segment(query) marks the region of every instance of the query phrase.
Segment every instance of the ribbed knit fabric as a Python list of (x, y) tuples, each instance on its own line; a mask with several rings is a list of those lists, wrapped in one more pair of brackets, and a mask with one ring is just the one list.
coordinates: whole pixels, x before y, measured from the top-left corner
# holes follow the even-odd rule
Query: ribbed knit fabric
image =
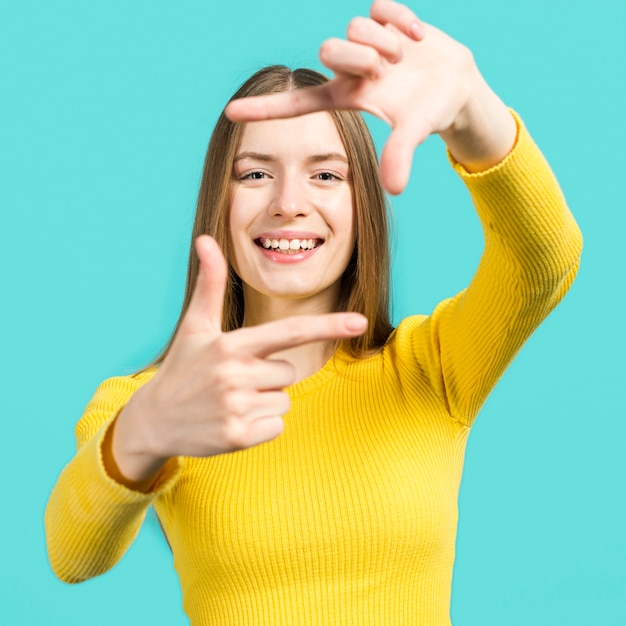
[(135, 390), (150, 379), (155, 371), (107, 380), (99, 388), (77, 426), (78, 453), (63, 472), (51, 496), (46, 515), (49, 556), (54, 572), (66, 582), (77, 582), (98, 575), (116, 564), (132, 541), (150, 504), (154, 504), (170, 541), (182, 588), (185, 610), (194, 626), (213, 625), (443, 626), (448, 625), (457, 518), (457, 500), (468, 433), (480, 406), (518, 349), (564, 294), (575, 276), (582, 240), (551, 172), (522, 125), (512, 154), (496, 167), (480, 174), (469, 174), (453, 163), (470, 190), (485, 230), (485, 253), (469, 289), (440, 304), (430, 316), (410, 317), (400, 324), (380, 354), (356, 361), (340, 351), (319, 372), (287, 389), (293, 403), (285, 419), (285, 431), (277, 440), (247, 450), (205, 459), (172, 459), (151, 494), (138, 494), (114, 482), (104, 471), (100, 450), (104, 432)]

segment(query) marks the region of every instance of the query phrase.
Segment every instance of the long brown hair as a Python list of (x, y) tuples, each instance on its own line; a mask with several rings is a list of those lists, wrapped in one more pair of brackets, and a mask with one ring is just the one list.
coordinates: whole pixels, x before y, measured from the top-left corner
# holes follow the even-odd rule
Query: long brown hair
[[(355, 357), (361, 357), (379, 350), (384, 344), (393, 328), (389, 320), (390, 262), (387, 202), (380, 180), (377, 158), (372, 138), (361, 115), (354, 111), (330, 111), (347, 153), (352, 177), (356, 232), (356, 242), (352, 257), (342, 277), (337, 311), (353, 311), (362, 313), (370, 321), (365, 335), (340, 342), (348, 353)], [(215, 238), (229, 263), (229, 278), (224, 303), (223, 326), (224, 333), (241, 327), (244, 313), (244, 302), (241, 280), (230, 265), (231, 253), (228, 226), (229, 219), (230, 191), (234, 161), (242, 136), (244, 125), (231, 122), (222, 112), (213, 131), (205, 159), (192, 235), (185, 293), (181, 313), (172, 337), (153, 364), (158, 364), (165, 358), (190, 303), (199, 271), (199, 262), (194, 246), (195, 239), (202, 234), (208, 234)], [(250, 77), (231, 99), (286, 91), (320, 85), (328, 80), (324, 75), (309, 69), (291, 70), (284, 66), (276, 65), (262, 69)]]

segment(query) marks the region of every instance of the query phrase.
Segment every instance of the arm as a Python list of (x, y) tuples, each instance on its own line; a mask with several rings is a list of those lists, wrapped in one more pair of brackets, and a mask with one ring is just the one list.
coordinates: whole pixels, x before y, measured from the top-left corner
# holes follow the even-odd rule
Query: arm
[(417, 358), (427, 359), (424, 366), (431, 376), (431, 380), (454, 418), (467, 425), (471, 424), (485, 399), (514, 356), (534, 330), (564, 296), (574, 279), (579, 264), (582, 241), (581, 234), (567, 206), (557, 182), (548, 165), (517, 116), (519, 131), (514, 148), (502, 162), (482, 172), (471, 173), (452, 159), (455, 168), (469, 189), (483, 227), (485, 247), (478, 269), (468, 289), (440, 305), (429, 318), (422, 332), (415, 335), (414, 350)]
[(136, 536), (149, 506), (158, 496), (167, 492), (175, 482), (182, 466), (176, 458), (164, 467), (153, 482), (151, 491), (146, 494), (129, 489), (111, 478), (103, 462), (102, 443), (118, 414), (131, 397), (151, 376), (153, 372), (146, 372), (134, 377), (113, 378), (102, 383), (91, 400), (76, 428), (78, 451), (73, 460), (66, 466), (52, 492), (45, 513), (45, 528), (49, 559), (54, 573), (65, 582), (76, 583), (104, 573), (119, 561)]

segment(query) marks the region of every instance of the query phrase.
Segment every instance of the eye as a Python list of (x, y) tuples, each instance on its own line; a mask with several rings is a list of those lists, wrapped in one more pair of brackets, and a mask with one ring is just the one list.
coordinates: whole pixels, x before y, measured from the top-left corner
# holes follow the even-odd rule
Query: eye
[(252, 171), (240, 176), (240, 180), (261, 180), (267, 177), (267, 173), (260, 171)]
[(315, 174), (314, 177), (315, 179), (326, 182), (340, 181), (344, 179), (336, 173), (329, 171), (323, 171)]

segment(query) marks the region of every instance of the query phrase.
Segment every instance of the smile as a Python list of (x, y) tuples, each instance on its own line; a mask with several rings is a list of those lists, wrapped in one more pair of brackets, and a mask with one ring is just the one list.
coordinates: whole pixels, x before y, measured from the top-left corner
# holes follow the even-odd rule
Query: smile
[(306, 250), (311, 250), (317, 247), (323, 243), (323, 240), (319, 239), (301, 239), (295, 238), (291, 239), (283, 238), (269, 238), (263, 237), (255, 240), (255, 243), (259, 246), (271, 251), (289, 255), (290, 254), (296, 254), (301, 251)]

